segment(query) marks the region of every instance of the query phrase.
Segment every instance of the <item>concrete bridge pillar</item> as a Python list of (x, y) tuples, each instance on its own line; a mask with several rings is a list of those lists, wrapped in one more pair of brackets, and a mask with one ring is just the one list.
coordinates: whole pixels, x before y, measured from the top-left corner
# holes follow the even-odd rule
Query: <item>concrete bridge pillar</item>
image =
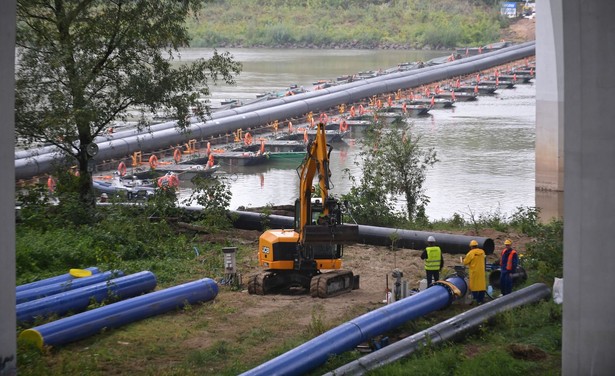
[[(615, 364), (615, 326), (612, 321), (615, 316), (615, 298), (612, 291), (615, 284), (615, 253), (611, 252), (615, 219), (615, 78), (615, 50), (612, 45), (615, 38), (615, 0), (550, 0), (536, 2), (550, 7), (554, 34), (558, 33), (562, 24), (562, 37), (554, 36), (556, 64), (536, 70), (540, 76), (551, 71), (556, 72), (558, 86), (563, 79), (563, 89), (557, 88), (559, 106), (548, 104), (544, 95), (537, 105), (544, 121), (548, 116), (547, 110), (557, 119), (557, 134), (553, 134), (560, 144), (561, 123), (565, 132), (564, 147), (565, 160), (564, 173), (564, 292), (562, 366), (563, 375), (611, 375)], [(537, 39), (548, 38), (549, 34), (537, 33)], [(548, 55), (537, 44), (537, 53)], [(552, 87), (540, 92), (556, 92)], [(563, 45), (557, 44), (558, 40), (563, 40)]]
[(563, 217), (564, 161), (564, 104), (563, 43), (563, 33), (561, 0), (555, 1), (539, 1), (536, 5), (536, 102), (535, 178), (536, 190), (536, 206), (541, 208), (541, 217), (545, 220)]
[[(0, 191), (0, 241), (0, 376), (15, 375), (17, 366), (16, 351), (16, 336), (15, 273), (15, 194), (10, 184)], [(1, 88), (0, 93), (0, 126), (6, 137), (2, 137), (0, 149), (0, 168), (6, 182), (14, 181), (14, 140), (12, 136), (14, 132), (14, 91), (15, 45), (16, 5), (15, 0), (7, 0), (2, 3), (2, 11), (0, 15), (0, 75)]]

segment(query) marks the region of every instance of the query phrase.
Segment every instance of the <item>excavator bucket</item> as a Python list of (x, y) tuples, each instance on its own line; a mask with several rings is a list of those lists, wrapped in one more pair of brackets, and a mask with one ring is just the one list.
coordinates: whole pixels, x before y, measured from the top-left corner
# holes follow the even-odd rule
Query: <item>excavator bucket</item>
[(304, 229), (304, 243), (311, 244), (325, 243), (328, 244), (334, 243), (335, 244), (350, 244), (358, 242), (359, 238), (359, 230), (358, 225), (343, 224), (345, 225), (337, 225), (333, 226), (323, 225), (306, 225)]

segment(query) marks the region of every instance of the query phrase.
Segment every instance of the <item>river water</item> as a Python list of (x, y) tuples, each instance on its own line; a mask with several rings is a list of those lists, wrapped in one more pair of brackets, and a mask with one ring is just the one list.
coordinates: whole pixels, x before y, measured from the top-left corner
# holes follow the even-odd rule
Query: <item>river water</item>
[[(425, 211), (430, 219), (450, 218), (456, 213), (464, 217), (495, 214), (510, 215), (519, 207), (535, 206), (534, 148), (535, 132), (535, 87), (530, 83), (510, 89), (499, 89), (497, 95), (480, 97), (476, 102), (458, 102), (453, 109), (433, 109), (427, 117), (407, 119), (413, 131), (421, 136), (423, 145), (435, 148), (439, 161), (428, 172), (424, 187), (431, 200)], [(252, 99), (259, 93), (275, 90), (283, 90), (293, 83), (308, 88), (319, 79), (334, 79), (339, 76), (369, 70), (386, 69), (406, 61), (428, 60), (448, 53), (439, 51), (297, 50), (236, 49), (228, 51), (244, 66), (235, 86), (211, 86), (213, 106), (223, 99)], [(231, 209), (295, 203), (298, 193), (298, 176), (295, 169), (301, 161), (270, 161), (263, 165), (225, 170), (232, 191)], [(351, 184), (343, 170), (348, 169), (354, 176), (360, 176), (360, 167), (356, 165), (361, 131), (353, 130), (343, 143), (334, 143), (331, 158), (332, 180), (335, 188), (329, 193), (339, 195), (349, 192)], [(211, 50), (191, 49), (181, 53), (184, 60), (210, 56)]]

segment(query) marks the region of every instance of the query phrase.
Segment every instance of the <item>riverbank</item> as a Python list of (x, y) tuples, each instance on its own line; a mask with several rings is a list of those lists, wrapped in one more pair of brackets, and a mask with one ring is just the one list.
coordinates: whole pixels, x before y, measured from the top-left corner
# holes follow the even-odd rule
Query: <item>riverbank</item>
[(509, 26), (510, 19), (500, 16), (499, 5), (487, 5), (481, 2), (462, 2), (451, 0), (384, 2), (378, 0), (358, 1), (286, 1), (266, 0), (257, 2), (242, 0), (222, 0), (210, 4), (196, 17), (188, 23), (193, 47), (237, 48), (242, 47), (292, 48), (415, 49), (438, 50), (459, 47), (484, 45), (501, 40), (501, 32)]
[[(345, 247), (344, 266), (360, 276), (360, 289), (329, 299), (315, 299), (305, 295), (249, 295), (243, 286), (239, 288), (223, 285), (214, 301), (188, 307), (100, 333), (82, 340), (40, 352), (21, 343), (18, 353), (19, 375), (59, 375), (68, 374), (105, 375), (110, 373), (137, 375), (237, 375), (303, 343), (327, 330), (365, 313), (384, 306), (387, 286), (393, 288), (392, 270), (400, 269), (411, 288), (417, 288), (424, 275), (421, 251), (356, 244)], [(204, 277), (219, 279), (223, 276), (222, 247), (237, 247), (237, 266), (239, 274), (246, 276), (259, 270), (254, 253), (260, 232), (234, 229), (215, 229), (208, 225), (179, 226), (180, 222), (162, 221), (155, 225), (135, 211), (126, 223), (117, 215), (103, 216), (93, 230), (63, 228), (61, 242), (51, 240), (52, 227), (36, 239), (24, 238), (23, 225), (18, 227), (18, 259), (21, 265), (27, 255), (19, 251), (25, 243), (42, 257), (55, 252), (45, 249), (57, 244), (67, 248), (53, 260), (67, 260), (67, 249), (72, 249), (72, 256), (89, 265), (93, 254), (86, 249), (97, 249), (98, 266), (105, 270), (115, 267), (129, 274), (145, 269), (155, 272), (161, 289)], [(414, 369), (412, 374), (422, 374), (420, 370), (445, 368), (449, 374), (463, 374), (462, 369), (474, 368), (490, 374), (502, 369), (513, 375), (557, 374), (559, 369), (561, 328), (561, 306), (548, 302), (515, 310), (514, 314), (503, 314), (490, 326), (484, 326), (480, 333), (457, 344), (422, 352), (405, 361), (401, 367)], [(466, 304), (455, 304), (446, 309), (431, 313), (387, 333), (389, 340), (393, 341), (426, 328), (471, 308)], [(493, 238), (499, 250), (504, 238), (512, 238), (519, 253), (527, 253), (526, 245), (534, 239), (513, 226), (497, 230), (481, 226), (477, 232), (469, 228), (446, 231)], [(360, 356), (360, 352), (352, 351), (334, 359), (313, 373), (320, 375)], [(89, 241), (104, 229), (106, 238), (122, 239), (120, 248), (115, 241), (107, 250)], [(445, 254), (444, 277), (459, 263), (459, 255)], [(128, 235), (145, 223), (150, 225), (139, 230), (145, 239), (132, 238)], [(530, 282), (540, 277), (529, 267)], [(161, 233), (168, 242), (161, 243), (153, 233)], [(391, 372), (391, 365), (382, 374), (408, 374)], [(498, 259), (496, 254), (488, 256), (489, 263)], [(167, 227), (176, 234), (172, 242)], [(140, 255), (133, 254), (138, 247)]]

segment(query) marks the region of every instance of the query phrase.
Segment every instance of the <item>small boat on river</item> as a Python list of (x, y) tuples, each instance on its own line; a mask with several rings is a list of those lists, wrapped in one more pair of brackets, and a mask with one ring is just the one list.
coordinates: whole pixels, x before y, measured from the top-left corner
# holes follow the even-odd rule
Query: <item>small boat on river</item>
[(306, 152), (306, 144), (301, 140), (282, 140), (266, 139), (262, 139), (260, 139), (260, 143), (254, 142), (248, 145), (244, 143), (231, 148), (231, 151), (244, 152), (256, 152), (260, 150), (263, 153), (267, 152), (271, 153), (294, 152)]
[(122, 178), (117, 171), (110, 177), (93, 178), (92, 182), (94, 190), (101, 194), (103, 194), (114, 196), (123, 196), (129, 199), (138, 198), (147, 198), (151, 196), (155, 193), (155, 182), (148, 180)]
[[(275, 140), (299, 140), (310, 141), (314, 139), (316, 134), (316, 130), (306, 129), (298, 130), (294, 132), (285, 132), (276, 136)], [(326, 137), (328, 142), (341, 142), (348, 133), (348, 131), (332, 130), (325, 130)]]
[(139, 179), (155, 179), (170, 173), (176, 174), (180, 180), (192, 180), (197, 177), (204, 178), (210, 178), (220, 167), (219, 165), (199, 164), (175, 164), (158, 164), (155, 169), (149, 168), (150, 169), (135, 168), (132, 172), (133, 176)]
[(217, 165), (218, 163), (223, 170), (225, 166), (250, 166), (265, 163), (269, 158), (269, 153), (252, 152), (240, 151), (213, 150), (209, 155), (205, 154), (193, 154), (190, 159), (185, 160), (182, 164), (190, 165), (191, 164), (202, 164), (210, 161), (210, 155)]
[(437, 98), (434, 96), (433, 100), (428, 98), (418, 98), (403, 100), (409, 105), (414, 106), (418, 106), (418, 105), (431, 107), (431, 109), (437, 109), (450, 108), (454, 107), (454, 102), (452, 99), (444, 98)]

